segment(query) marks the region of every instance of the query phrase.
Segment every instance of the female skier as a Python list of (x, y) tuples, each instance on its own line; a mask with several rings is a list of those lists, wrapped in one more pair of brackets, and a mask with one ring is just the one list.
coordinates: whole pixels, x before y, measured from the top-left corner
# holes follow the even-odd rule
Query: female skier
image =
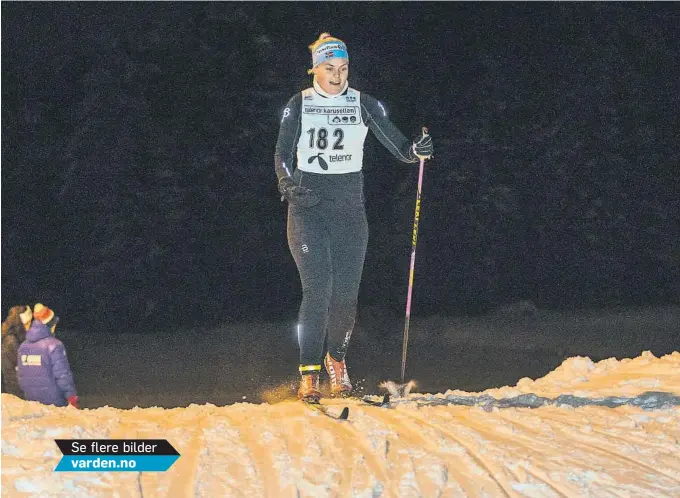
[[(298, 398), (308, 402), (318, 402), (320, 398), (319, 379), (322, 358), (329, 375), (332, 395), (347, 396), (353, 388), (344, 361), (355, 320), (358, 295), (368, 237), (363, 191), (363, 147), (368, 128), (399, 161), (414, 163), (433, 154), (432, 138), (425, 134), (414, 142), (409, 141), (387, 117), (384, 106), (374, 98), (348, 86), (349, 61), (346, 43), (324, 32), (309, 48), (312, 55), (313, 86), (298, 93), (289, 100), (283, 112), (274, 159), (279, 191), (288, 202), (287, 236), (290, 249), (299, 271), (303, 294), (297, 329), (300, 352), (299, 370), (301, 377)], [(324, 357), (324, 343), (327, 338), (328, 350)], [(294, 155), (298, 166), (293, 169)]]

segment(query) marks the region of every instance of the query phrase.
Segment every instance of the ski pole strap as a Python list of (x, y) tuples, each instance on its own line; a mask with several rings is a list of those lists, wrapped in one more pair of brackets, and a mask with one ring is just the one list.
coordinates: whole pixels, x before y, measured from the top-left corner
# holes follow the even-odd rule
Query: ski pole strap
[(321, 368), (321, 365), (300, 365), (299, 368), (299, 372), (303, 375), (318, 372), (320, 372)]

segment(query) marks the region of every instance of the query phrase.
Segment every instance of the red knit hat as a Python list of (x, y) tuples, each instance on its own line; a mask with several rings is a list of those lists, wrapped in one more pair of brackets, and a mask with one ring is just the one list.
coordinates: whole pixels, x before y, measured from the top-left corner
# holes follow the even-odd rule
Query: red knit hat
[(44, 324), (48, 324), (54, 317), (55, 315), (54, 311), (40, 303), (38, 303), (34, 306), (33, 313), (33, 317), (38, 320)]

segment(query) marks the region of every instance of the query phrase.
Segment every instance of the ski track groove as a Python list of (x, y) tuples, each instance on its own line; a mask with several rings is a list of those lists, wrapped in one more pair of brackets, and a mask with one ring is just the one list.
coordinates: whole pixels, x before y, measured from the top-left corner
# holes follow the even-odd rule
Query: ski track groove
[[(413, 438), (418, 440), (420, 445), (427, 448), (432, 453), (439, 455), (447, 465), (449, 469), (453, 468), (457, 468), (455, 461), (452, 461), (452, 455), (443, 452), (429, 440), (421, 435), (417, 429), (411, 429), (409, 425), (415, 425), (416, 428), (419, 426), (411, 422), (405, 422), (406, 419), (415, 418), (420, 422), (424, 422), (422, 419), (407, 415), (401, 410), (390, 410), (378, 407), (368, 407), (374, 414), (376, 410), (381, 410), (379, 418), (398, 426), (396, 432), (408, 431)], [(499, 480), (486, 462), (484, 458), (465, 444), (456, 436), (448, 434), (439, 427), (433, 424), (426, 422), (425, 424), (437, 431), (442, 432), (461, 446), (466, 452), (469, 458), (479, 467), (485, 470), (488, 477), (503, 492), (504, 496), (512, 496), (511, 494)], [(459, 473), (462, 480), (459, 484), (464, 487), (467, 478), (463, 473)], [(470, 496), (475, 496), (475, 492), (467, 495)]]
[[(605, 459), (610, 460), (616, 460), (630, 464), (645, 470), (653, 475), (658, 474), (662, 475), (671, 481), (680, 484), (680, 481), (656, 468), (616, 452), (608, 450), (594, 444), (583, 441), (581, 437), (577, 438), (573, 436), (579, 431), (567, 431), (564, 426), (570, 426), (576, 428), (581, 427), (574, 424), (570, 424), (566, 423), (562, 420), (557, 420), (550, 417), (541, 417), (541, 421), (550, 426), (552, 430), (557, 430), (570, 436), (567, 440), (570, 445), (574, 447), (586, 448), (588, 452), (593, 452), (605, 455)], [(516, 419), (511, 421), (526, 428), (527, 432), (540, 433), (540, 431), (534, 428), (528, 423)], [(603, 438), (606, 443), (608, 438)], [(502, 414), (500, 418), (506, 418)]]
[(196, 477), (198, 473), (200, 459), (202, 432), (206, 422), (206, 416), (200, 416), (196, 424), (191, 431), (190, 441), (183, 446), (183, 450), (180, 452), (181, 456), (173, 465), (171, 469), (177, 465), (177, 469), (173, 469), (178, 475), (171, 481), (168, 492), (168, 496), (179, 497), (192, 497), (196, 496), (196, 491), (195, 486), (198, 481)]
[[(306, 446), (303, 440), (299, 437), (300, 432), (304, 432), (304, 428), (301, 421), (296, 419), (292, 419), (290, 424), (285, 427), (286, 430), (284, 439), (286, 448), (293, 463), (292, 467), (296, 469), (300, 469), (301, 474), (304, 467), (302, 460), (305, 454), (304, 450)], [(299, 498), (302, 496), (299, 488), (299, 483), (295, 483), (295, 495)]]
[[(441, 487), (434, 483), (437, 488), (435, 491), (441, 495), (443, 486), (445, 488), (448, 481), (448, 476), (449, 468), (456, 468), (449, 460), (452, 456), (443, 452), (430, 441), (424, 437), (416, 430), (412, 429), (403, 422), (403, 420), (399, 420), (395, 432), (398, 436), (401, 433), (408, 433), (411, 439), (422, 446), (428, 448), (430, 454), (437, 454), (441, 459), (447, 473), (447, 477), (445, 482)], [(398, 449), (403, 448), (408, 454), (414, 471), (417, 470), (410, 451), (413, 447), (404, 443), (402, 438), (392, 439), (388, 437), (386, 440), (386, 446), (385, 459), (396, 458), (399, 462)], [(360, 413), (365, 414), (368, 418), (374, 422), (376, 421), (387, 426), (394, 425), (395, 418), (391, 416), (389, 412), (378, 412), (373, 410), (385, 410), (384, 408), (376, 407), (366, 407), (359, 405)], [(395, 492), (394, 496), (400, 496), (399, 490), (392, 487), (390, 491)], [(464, 482), (464, 477), (461, 473), (461, 482)], [(420, 496), (429, 496), (423, 494), (418, 490)], [(416, 472), (416, 478), (418, 481), (418, 473)], [(419, 482), (419, 488), (423, 486)], [(376, 417), (376, 413), (381, 415)]]
[[(509, 436), (498, 431), (490, 430), (483, 425), (476, 423), (469, 414), (462, 411), (458, 416), (467, 420), (466, 425), (476, 430), (480, 433), (486, 433), (496, 440), (502, 439), (510, 443), (515, 446), (524, 448), (527, 452), (527, 455), (534, 453), (539, 443), (542, 446), (549, 444), (541, 439), (532, 438), (526, 434), (513, 434), (513, 436)], [(540, 472), (524, 467), (524, 471), (553, 490), (557, 495), (566, 497), (573, 496), (573, 492), (553, 482), (546, 474), (549, 470), (545, 468)], [(541, 469), (540, 463), (532, 462), (533, 466)], [(575, 460), (565, 455), (562, 460)], [(521, 478), (514, 472), (518, 482), (521, 483)], [(520, 438), (526, 442), (519, 442)], [(496, 426), (490, 423), (491, 428)]]
[[(337, 421), (331, 420), (321, 414), (317, 414), (319, 419), (327, 419), (321, 421), (327, 424), (326, 426), (331, 428), (331, 434), (339, 432), (344, 433), (347, 437), (334, 438), (339, 441), (353, 453), (355, 449), (360, 449), (359, 454), (363, 457), (366, 464), (372, 471), (375, 478), (386, 485), (391, 481), (388, 476), (387, 470), (374, 453), (357, 435), (357, 431), (353, 429), (351, 424), (352, 410), (356, 407), (350, 407), (350, 419), (346, 421)], [(346, 457), (341, 460), (342, 465), (346, 465)], [(341, 495), (342, 496), (351, 496), (352, 493)], [(352, 444), (347, 443), (348, 437)], [(349, 486), (351, 486), (351, 473), (350, 478)]]
[[(653, 446), (654, 450), (672, 457), (673, 453), (673, 448), (667, 448), (668, 445), (652, 443), (647, 439), (642, 438), (636, 435), (630, 435), (629, 438), (615, 434), (610, 433), (599, 428), (591, 425), (593, 432), (605, 437), (605, 439), (614, 439), (628, 444), (632, 443), (635, 444), (642, 444), (648, 446)], [(561, 421), (563, 424), (571, 426), (575, 428), (581, 428), (576, 424), (568, 422), (561, 412), (556, 412), (552, 419)]]
[[(441, 495), (448, 480), (449, 467), (455, 468), (455, 466), (445, 460), (451, 459), (451, 455), (445, 455), (428, 440), (421, 436), (419, 432), (412, 429), (400, 419), (398, 432), (408, 431), (412, 441), (414, 438), (420, 446), (428, 448), (430, 454), (437, 454), (444, 460), (447, 477), (445, 483), (441, 486), (428, 477), (424, 478), (419, 475), (417, 461), (413, 454), (414, 447), (401, 439), (395, 440), (386, 439), (385, 464), (381, 463), (373, 450), (367, 446), (357, 435), (358, 431), (353, 429), (356, 418), (351, 415), (347, 422), (341, 422), (328, 420), (323, 423), (329, 423), (334, 432), (340, 431), (345, 433), (354, 443), (348, 446), (352, 449), (360, 448), (359, 455), (372, 470), (372, 476), (384, 486), (381, 496), (402, 496), (400, 485), (396, 478), (402, 477), (404, 472), (395, 473), (391, 468), (403, 465), (403, 460), (398, 453), (400, 449), (404, 450), (408, 456), (409, 467), (415, 477), (417, 488), (410, 488), (420, 496), (430, 496), (434, 493)], [(371, 407), (367, 410), (362, 409), (367, 407), (352, 405), (350, 414), (359, 413), (364, 415), (374, 424), (391, 424), (392, 420), (385, 420), (385, 412), (379, 417), (375, 416), (376, 412), (371, 412)], [(339, 496), (352, 496), (352, 482), (343, 483), (343, 488), (349, 485), (349, 490)], [(343, 437), (341, 441), (348, 440)], [(390, 460), (396, 461), (390, 464)]]
[(352, 445), (348, 445), (345, 438), (341, 437), (337, 437), (337, 432), (343, 429), (342, 425), (346, 424), (346, 421), (332, 420), (325, 415), (319, 412), (312, 412), (312, 409), (302, 406), (303, 411), (302, 415), (307, 423), (322, 426), (324, 432), (320, 434), (315, 434), (320, 440), (320, 447), (323, 448), (329, 446), (323, 444), (323, 438), (331, 439), (330, 451), (336, 464), (337, 464), (342, 476), (340, 480), (340, 496), (351, 496), (351, 489), (353, 473), (353, 466), (347, 464), (347, 460), (353, 458), (355, 453), (354, 449)]
[(138, 491), (140, 498), (144, 498), (144, 494), (143, 487), (141, 480), (142, 473), (140, 472), (138, 472), (137, 477), (137, 485)]
[[(490, 434), (496, 439), (502, 439), (527, 450), (527, 455), (531, 455), (535, 451), (538, 446), (550, 446), (550, 442), (545, 440), (546, 434), (538, 430), (534, 430), (529, 426), (530, 430), (526, 430), (527, 424), (514, 424), (517, 419), (510, 419), (503, 416), (499, 417), (511, 424), (511, 427), (523, 425), (523, 433), (515, 433), (511, 436), (504, 434), (499, 431), (490, 430), (483, 425), (477, 424), (469, 413), (461, 412), (461, 417), (466, 419), (468, 424), (476, 427), (478, 431)], [(551, 470), (543, 468), (541, 475), (525, 467), (525, 471), (543, 482), (553, 489), (557, 494), (565, 496), (573, 496), (574, 490), (569, 490), (555, 484), (545, 474)], [(573, 461), (573, 466), (577, 467), (581, 460), (566, 455), (562, 455), (562, 461)], [(538, 469), (542, 468), (541, 461), (535, 462), (531, 464)], [(543, 437), (537, 438), (530, 435), (532, 432)], [(490, 427), (497, 427), (493, 424), (489, 424)], [(500, 416), (502, 411), (495, 415)]]
[(228, 421), (231, 427), (235, 428), (238, 432), (240, 441), (246, 448), (248, 457), (256, 475), (262, 484), (262, 497), (277, 496), (282, 496), (280, 487), (278, 482), (273, 482), (272, 472), (275, 468), (274, 462), (271, 457), (267, 446), (260, 443), (256, 436), (262, 436), (261, 428), (253, 428), (250, 424), (250, 419), (246, 418), (241, 418), (238, 423), (235, 416), (223, 415)]
[[(662, 475), (670, 480), (680, 484), (680, 480), (677, 479), (662, 472), (658, 469), (647, 464), (635, 460), (627, 456), (581, 440), (582, 434), (578, 433), (578, 431), (569, 431), (564, 428), (568, 426), (575, 428), (580, 428), (576, 425), (567, 423), (546, 417), (546, 418), (541, 419), (553, 427), (554, 428), (553, 424), (550, 424), (551, 421), (560, 423), (558, 424), (557, 429), (566, 434), (573, 435), (570, 433), (579, 434), (580, 438), (573, 437), (569, 438), (570, 443), (580, 446), (596, 450), (599, 453), (626, 462), (630, 463), (644, 469), (653, 474), (658, 473)], [(521, 422), (517, 422), (518, 424), (526, 426), (528, 425)], [(608, 444), (607, 438), (603, 438), (604, 442)]]
[[(419, 421), (419, 422), (432, 428), (436, 431), (457, 442), (473, 455), (477, 452), (470, 450), (468, 446), (462, 443), (460, 435), (456, 434), (452, 431), (444, 428), (441, 425), (432, 423), (424, 417), (415, 413), (407, 415)], [(513, 469), (500, 467), (501, 471), (498, 472), (498, 476), (493, 474), (491, 464), (483, 463), (490, 477), (495, 480), (507, 496), (512, 496), (517, 494), (513, 490), (509, 491), (498, 479), (504, 470), (511, 474), (519, 484), (521, 479)], [(539, 476), (527, 469), (523, 469), (530, 474), (553, 490), (559, 496), (568, 496), (568, 493), (559, 490), (546, 479)], [(471, 424), (461, 424), (468, 429), (473, 429), (480, 434), (491, 434), (496, 439), (498, 438), (494, 432), (486, 430), (480, 430), (479, 427), (475, 427)], [(515, 440), (505, 437), (503, 438), (518, 446)], [(480, 461), (484, 462), (480, 454), (475, 454)], [(454, 421), (456, 417), (454, 413), (452, 421)]]
[[(137, 422), (128, 423), (124, 417), (118, 418), (118, 424), (115, 429), (109, 432), (106, 437), (108, 439), (138, 439), (154, 438), (158, 435), (154, 432), (149, 433), (149, 430), (141, 428)], [(160, 479), (160, 473), (148, 473), (138, 472), (137, 477), (134, 482), (135, 491), (143, 498), (145, 486), (154, 490)], [(145, 481), (149, 483), (148, 487), (143, 485)], [(154, 423), (153, 416), (149, 422)], [(176, 461), (173, 468), (177, 463)]]
[[(383, 465), (379, 462), (375, 454), (357, 435), (357, 431), (352, 428), (348, 421), (334, 420), (296, 402), (290, 404), (291, 411), (289, 416), (297, 421), (297, 428), (308, 436), (313, 437), (321, 450), (329, 451), (335, 462), (342, 476), (339, 483), (340, 489), (338, 496), (351, 496), (356, 473), (355, 465), (363, 465), (368, 468), (369, 472), (362, 469), (367, 478), (372, 477), (385, 486), (390, 482)], [(299, 455), (304, 455), (305, 451), (298, 451), (305, 448), (305, 442), (301, 442), (299, 433), (295, 433), (294, 426), (290, 423), (286, 432), (287, 438), (292, 441), (291, 447), (297, 448)], [(297, 457), (297, 466), (306, 482), (313, 481), (304, 473), (305, 465)], [(301, 491), (299, 483), (296, 490), (298, 496), (308, 496), (307, 492)], [(352, 465), (347, 465), (349, 459)], [(339, 432), (345, 434), (339, 436)], [(329, 440), (332, 444), (326, 444)]]
[(412, 446), (405, 444), (400, 437), (398, 441), (394, 444), (401, 447), (406, 453), (407, 459), (400, 458), (398, 450), (391, 454), (395, 456), (398, 463), (395, 467), (404, 467), (406, 472), (403, 471), (398, 473), (401, 477), (402, 481), (394, 484), (397, 487), (396, 496), (402, 496), (401, 490), (404, 486), (403, 482), (403, 477), (413, 473), (415, 488), (412, 484), (409, 488), (414, 490), (418, 497), (429, 496), (428, 492), (431, 492), (429, 483), (424, 482), (424, 479), (418, 471), (418, 467)]
[[(217, 417), (212, 419), (211, 429), (216, 430), (223, 424), (238, 433), (238, 437), (234, 437), (225, 433), (224, 438), (230, 447), (232, 445), (237, 447), (241, 450), (248, 450), (247, 446), (243, 443), (240, 436), (241, 432), (226, 415), (222, 414)], [(233, 470), (234, 474), (234, 480), (241, 481), (245, 481), (249, 480), (248, 471), (247, 472), (248, 465), (255, 467), (251, 457), (250, 453), (246, 453), (246, 457), (241, 460), (236, 459), (240, 465)], [(209, 452), (209, 472), (220, 456), (220, 452)], [(226, 484), (229, 493), (228, 496), (245, 496), (241, 491), (228, 484)], [(233, 455), (238, 456), (237, 452), (233, 450)]]

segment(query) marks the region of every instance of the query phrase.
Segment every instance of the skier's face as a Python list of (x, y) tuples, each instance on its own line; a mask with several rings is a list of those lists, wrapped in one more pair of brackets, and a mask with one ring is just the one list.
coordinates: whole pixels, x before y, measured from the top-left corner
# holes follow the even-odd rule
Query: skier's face
[(316, 67), (314, 70), (315, 79), (322, 89), (326, 92), (333, 95), (340, 93), (343, 89), (348, 78), (349, 64), (347, 59), (334, 58), (324, 62)]

